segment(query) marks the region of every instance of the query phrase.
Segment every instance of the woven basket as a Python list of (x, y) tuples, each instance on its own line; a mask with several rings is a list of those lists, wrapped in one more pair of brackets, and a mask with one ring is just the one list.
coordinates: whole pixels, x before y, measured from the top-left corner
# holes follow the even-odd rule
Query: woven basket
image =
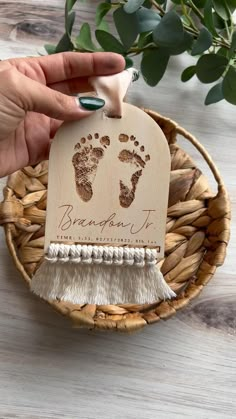
[[(174, 122), (152, 111), (145, 110), (158, 124), (164, 132), (169, 145), (171, 156), (171, 171), (169, 201), (166, 228), (165, 258), (161, 263), (161, 270), (172, 289), (178, 294), (174, 300), (142, 305), (108, 305), (104, 306), (86, 305), (77, 305), (62, 301), (47, 301), (50, 305), (62, 314), (71, 318), (76, 326), (90, 328), (129, 331), (138, 329), (171, 316), (179, 309), (185, 306), (198, 295), (214, 274), (217, 267), (224, 262), (227, 244), (229, 239), (230, 205), (224, 185), (218, 170), (209, 155), (198, 141), (186, 131)], [(48, 167), (47, 162), (43, 162), (34, 167), (27, 167), (12, 174), (8, 179), (7, 185), (4, 190), (4, 200), (0, 207), (0, 224), (4, 225), (7, 244), (16, 266), (28, 284), (37, 268), (43, 255), (44, 238), (47, 195), (47, 177)], [(207, 180), (188, 155), (176, 143), (176, 138), (179, 133), (195, 146), (207, 163), (213, 174), (218, 186), (218, 192), (216, 196), (210, 191)]]

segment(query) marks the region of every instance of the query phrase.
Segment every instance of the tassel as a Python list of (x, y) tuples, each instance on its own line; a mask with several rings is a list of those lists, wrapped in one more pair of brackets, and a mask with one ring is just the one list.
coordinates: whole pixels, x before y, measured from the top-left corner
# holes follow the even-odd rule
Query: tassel
[(58, 299), (71, 302), (75, 304), (95, 304), (99, 305), (128, 303), (137, 304), (153, 303), (161, 299), (172, 298), (175, 294), (165, 281), (159, 269), (156, 264), (157, 260), (157, 253), (155, 249), (102, 246), (51, 244), (49, 247), (47, 256), (32, 279), (31, 290), (42, 298), (49, 300), (53, 300)]

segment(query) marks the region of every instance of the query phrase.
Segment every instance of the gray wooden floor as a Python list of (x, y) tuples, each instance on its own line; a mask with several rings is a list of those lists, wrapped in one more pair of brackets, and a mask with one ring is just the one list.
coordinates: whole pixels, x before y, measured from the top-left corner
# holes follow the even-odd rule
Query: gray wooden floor
[[(231, 196), (233, 209), (232, 236), (226, 261), (199, 298), (172, 319), (149, 327), (137, 334), (129, 335), (90, 332), (71, 328), (69, 323), (29, 293), (14, 266), (8, 253), (2, 231), (0, 231), (0, 418), (36, 419), (41, 418), (120, 419), (162, 419), (193, 418), (209, 419), (236, 418), (236, 279), (235, 268), (236, 240), (236, 178), (235, 171), (236, 149), (235, 120), (236, 108), (223, 102), (214, 106), (205, 108), (203, 102), (208, 86), (202, 86), (194, 79), (184, 87), (179, 80), (179, 74), (184, 65), (194, 61), (189, 57), (179, 57), (172, 61), (168, 73), (157, 89), (148, 88), (140, 79), (128, 96), (133, 103), (154, 109), (174, 119), (197, 136), (208, 150), (220, 168)], [(51, 0), (49, 5), (44, 0), (26, 1), (16, 1), (0, 2), (0, 59), (14, 56), (37, 55), (43, 44), (57, 40), (63, 29), (63, 0)], [(77, 28), (82, 20), (93, 21), (95, 2), (82, 2)], [(203, 170), (208, 172), (199, 155), (185, 142), (184, 147), (190, 152)], [(0, 182), (1, 190), (5, 182), (4, 178)]]

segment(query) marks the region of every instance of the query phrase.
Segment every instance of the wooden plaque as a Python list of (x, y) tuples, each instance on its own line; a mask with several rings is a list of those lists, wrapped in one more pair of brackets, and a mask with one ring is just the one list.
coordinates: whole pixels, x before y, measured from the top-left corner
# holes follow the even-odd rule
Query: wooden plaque
[(102, 110), (94, 113), (89, 117), (77, 122), (64, 123), (53, 141), (50, 153), (48, 195), (45, 241), (45, 253), (51, 242), (94, 244), (117, 246), (145, 247), (156, 248), (161, 259), (163, 257), (170, 169), (170, 158), (168, 145), (163, 133), (157, 124), (143, 111), (129, 104), (123, 103), (123, 115), (121, 119), (108, 118)]

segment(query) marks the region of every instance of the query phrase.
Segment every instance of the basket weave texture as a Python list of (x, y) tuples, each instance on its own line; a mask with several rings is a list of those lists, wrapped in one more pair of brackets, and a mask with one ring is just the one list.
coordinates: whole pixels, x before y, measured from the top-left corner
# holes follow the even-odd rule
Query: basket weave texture
[[(190, 134), (174, 122), (152, 111), (144, 110), (159, 124), (165, 135), (169, 146), (171, 157), (171, 166), (170, 189), (166, 227), (165, 258), (160, 264), (161, 270), (166, 280), (178, 296), (174, 299), (153, 304), (137, 305), (108, 305), (104, 306), (72, 304), (64, 301), (47, 301), (60, 313), (71, 318), (76, 326), (90, 328), (129, 331), (138, 329), (174, 315), (177, 310), (185, 306), (198, 295), (214, 274), (217, 268), (224, 262), (229, 236), (230, 208), (229, 199), (219, 172), (209, 155), (199, 142)], [(27, 167), (12, 174), (8, 179), (7, 185), (4, 190), (4, 200), (0, 207), (0, 224), (4, 225), (7, 244), (16, 266), (28, 284), (37, 268), (43, 256), (47, 193), (48, 165), (45, 161), (34, 167)], [(218, 190), (216, 196), (210, 191), (207, 180), (186, 152), (177, 145), (177, 137), (179, 133), (194, 145), (208, 164), (217, 182)]]

